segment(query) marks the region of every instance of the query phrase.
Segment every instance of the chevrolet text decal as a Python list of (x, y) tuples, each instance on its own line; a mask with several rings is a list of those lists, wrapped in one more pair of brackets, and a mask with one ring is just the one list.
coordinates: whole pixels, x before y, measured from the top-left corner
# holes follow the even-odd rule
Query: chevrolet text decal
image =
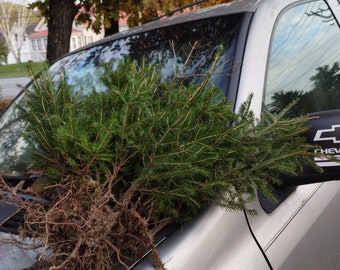
[[(322, 141), (330, 141), (334, 144), (339, 144), (340, 142), (340, 135), (337, 136), (336, 128), (340, 128), (340, 124), (336, 124), (338, 125), (332, 125), (330, 129), (325, 129), (317, 130), (316, 135), (315, 133), (314, 140), (315, 142)], [(326, 148), (314, 149), (315, 153), (319, 153), (328, 155), (332, 155), (334, 157), (340, 158), (340, 148), (338, 147), (329, 147), (331, 148)], [(314, 160), (318, 166), (323, 167), (338, 166), (340, 165), (338, 162), (327, 160), (329, 159), (323, 158), (316, 158), (315, 156)], [(338, 130), (339, 135), (340, 134), (340, 130)]]
[(318, 130), (315, 135), (314, 140), (315, 141), (333, 141), (333, 143), (340, 143), (340, 138), (337, 139), (335, 130), (337, 129), (335, 128), (340, 128), (340, 127), (339, 123), (338, 125), (332, 125), (332, 128), (330, 129), (326, 129)]

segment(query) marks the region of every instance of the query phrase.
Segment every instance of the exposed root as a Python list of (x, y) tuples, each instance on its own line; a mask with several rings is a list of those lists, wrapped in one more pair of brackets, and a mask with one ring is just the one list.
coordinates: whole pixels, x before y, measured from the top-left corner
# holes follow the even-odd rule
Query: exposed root
[(91, 183), (91, 185), (85, 183), (80, 187), (76, 188), (70, 184), (58, 187), (58, 191), (50, 207), (40, 204), (23, 202), (26, 213), (26, 219), (27, 227), (25, 232), (39, 239), (42, 245), (52, 248), (54, 252), (50, 258), (52, 266), (49, 270), (72, 269), (113, 269), (117, 267), (126, 269), (149, 250), (153, 252), (152, 258), (156, 269), (165, 269), (154, 243), (154, 236), (160, 228), (166, 224), (151, 226), (148, 221), (152, 211), (152, 201), (142, 202), (138, 197), (138, 188), (130, 188), (118, 199), (108, 190), (107, 186)]

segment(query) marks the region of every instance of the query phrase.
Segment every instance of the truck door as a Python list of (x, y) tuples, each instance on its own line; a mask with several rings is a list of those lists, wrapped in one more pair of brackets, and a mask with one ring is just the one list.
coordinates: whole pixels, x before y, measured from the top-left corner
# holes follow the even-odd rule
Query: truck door
[[(274, 113), (278, 113), (296, 98), (299, 102), (291, 113), (291, 117), (313, 113), (320, 118), (325, 115), (332, 115), (332, 123), (325, 121), (320, 122), (323, 126), (314, 132), (310, 140), (321, 145), (321, 150), (331, 154), (340, 154), (340, 139), (337, 129), (340, 123), (340, 30), (338, 22), (330, 6), (325, 0), (302, 2), (289, 6), (281, 12), (276, 21), (272, 34), (268, 59), (264, 98), (264, 108)], [(316, 269), (340, 269), (340, 181), (331, 181), (322, 183), (302, 185), (295, 183), (297, 188), (292, 188), (280, 205), (265, 206), (265, 210), (254, 217), (250, 217), (250, 222), (255, 234), (265, 251), (274, 269)], [(324, 167), (325, 171), (338, 172), (339, 164), (326, 162), (319, 160), (319, 165)], [(260, 207), (258, 200), (253, 207)], [(277, 192), (285, 193), (284, 188)]]

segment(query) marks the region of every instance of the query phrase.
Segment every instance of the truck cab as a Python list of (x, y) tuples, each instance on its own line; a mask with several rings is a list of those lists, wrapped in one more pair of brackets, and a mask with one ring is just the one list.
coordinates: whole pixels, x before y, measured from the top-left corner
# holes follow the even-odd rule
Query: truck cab
[[(306, 135), (308, 141), (321, 146), (316, 150), (337, 157), (340, 151), (340, 2), (335, 0), (244, 0), (196, 10), (167, 19), (151, 22), (112, 36), (68, 54), (51, 66), (50, 71), (57, 76), (61, 70), (66, 70), (71, 84), (84, 85), (90, 81), (96, 82), (99, 62), (108, 62), (128, 55), (136, 60), (145, 55), (149, 62), (161, 64), (163, 77), (172, 76), (170, 66), (183, 66), (190, 51), (193, 59), (182, 73), (186, 75), (204, 73), (211, 67), (214, 52), (222, 46), (223, 51), (217, 64), (216, 83), (237, 111), (252, 93), (251, 109), (258, 118), (265, 109), (277, 114), (295, 99), (299, 100), (292, 116), (311, 114), (310, 129)], [(167, 269), (223, 270), (228, 269), (337, 269), (340, 262), (340, 181), (339, 163), (326, 159), (314, 159), (315, 164), (323, 168), (323, 174), (307, 169), (303, 175), (291, 178), (283, 177), (284, 185), (274, 189), (279, 201), (273, 202), (260, 193), (248, 208), (256, 210), (257, 214), (252, 216), (245, 212), (230, 212), (216, 206), (210, 206), (186, 224), (159, 237), (158, 248)], [(23, 92), (0, 119), (0, 130), (2, 137), (0, 144), (0, 166), (2, 171), (19, 175), (28, 164), (25, 153), (21, 153), (14, 165), (12, 154), (17, 155), (23, 143), (19, 133), (23, 125), (16, 118), (15, 103), (21, 100)], [(147, 253), (143, 258), (132, 265), (131, 269), (141, 270), (155, 269)], [(7, 255), (0, 253), (0, 261)]]

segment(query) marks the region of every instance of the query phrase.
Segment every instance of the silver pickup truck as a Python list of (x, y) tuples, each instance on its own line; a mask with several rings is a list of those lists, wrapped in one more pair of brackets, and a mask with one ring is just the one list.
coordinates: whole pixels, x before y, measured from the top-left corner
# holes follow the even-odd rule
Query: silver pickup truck
[[(209, 71), (214, 53), (221, 44), (224, 48), (217, 65), (215, 82), (235, 105), (235, 111), (253, 93), (251, 108), (258, 118), (264, 109), (278, 113), (294, 99), (299, 97), (299, 103), (292, 115), (310, 114), (316, 117), (310, 122), (311, 128), (307, 135), (308, 141), (322, 146), (317, 151), (338, 157), (340, 152), (340, 0), (244, 0), (196, 10), (163, 20), (154, 21), (104, 39), (67, 55), (52, 65), (50, 71), (55, 75), (65, 69), (68, 78), (68, 82), (80, 88), (89, 81), (99, 83), (95, 86), (100, 89), (98, 63), (119, 59), (127, 55), (133, 58), (145, 56), (150, 63), (161, 64), (164, 77), (171, 76), (172, 65), (183, 65), (185, 60), (184, 53), (195, 44), (200, 44), (186, 72), (190, 75)], [(248, 207), (258, 211), (254, 217), (242, 212), (232, 212), (213, 206), (207, 209), (183, 227), (165, 235), (160, 239), (159, 246), (160, 253), (167, 269), (181, 270), (272, 269), (303, 270), (340, 269), (340, 181), (340, 171), (338, 163), (325, 159), (315, 159), (316, 163), (325, 170), (322, 174), (307, 171), (301, 176), (283, 180), (285, 185), (274, 190), (279, 202), (274, 203), (260, 194)], [(29, 162), (21, 148), (24, 143), (20, 134), (21, 126), (14, 103), (0, 118), (0, 171), (16, 175), (22, 174)], [(155, 269), (147, 255), (130, 268), (137, 270)], [(21, 269), (14, 264), (20, 261), (20, 257), (14, 258), (8, 268), (4, 268), (2, 263), (10, 254), (1, 248), (0, 257), (0, 269)], [(32, 257), (27, 257), (26, 266), (34, 262)], [(178, 54), (171, 53), (174, 45)], [(20, 102), (21, 94), (14, 102)], [(11, 158), (15, 152), (18, 158)], [(6, 223), (1, 230), (6, 231)]]

